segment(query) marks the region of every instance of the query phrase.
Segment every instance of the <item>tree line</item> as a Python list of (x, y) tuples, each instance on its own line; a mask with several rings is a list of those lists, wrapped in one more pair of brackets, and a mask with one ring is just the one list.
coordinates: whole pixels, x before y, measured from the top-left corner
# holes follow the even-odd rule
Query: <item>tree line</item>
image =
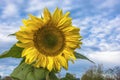
[[(76, 78), (75, 75), (70, 73), (66, 73), (65, 77), (63, 77), (59, 76), (59, 80), (120, 80), (120, 66), (117, 66), (113, 68), (110, 68), (106, 70), (103, 68), (103, 65), (96, 65), (98, 66), (93, 66), (88, 69), (81, 77), (82, 78)], [(3, 78), (0, 76), (0, 80), (13, 80), (8, 76), (7, 76)]]

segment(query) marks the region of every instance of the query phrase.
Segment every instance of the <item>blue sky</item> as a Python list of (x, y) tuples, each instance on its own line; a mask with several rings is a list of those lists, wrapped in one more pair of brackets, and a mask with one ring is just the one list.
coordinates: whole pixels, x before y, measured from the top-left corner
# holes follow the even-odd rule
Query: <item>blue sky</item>
[[(109, 68), (115, 66), (120, 66), (120, 61), (119, 63), (120, 55), (120, 0), (43, 0), (1, 0), (0, 3), (0, 53), (10, 48), (17, 40), (13, 37), (8, 37), (8, 35), (15, 32), (19, 30), (19, 26), (23, 25), (21, 20), (24, 19), (28, 18), (28, 14), (32, 14), (39, 17), (43, 14), (42, 13), (43, 10), (46, 6), (52, 13), (56, 7), (61, 8), (65, 14), (66, 10), (71, 12), (70, 16), (73, 18), (73, 24), (81, 29), (80, 33), (83, 37), (83, 44), (81, 48), (81, 49), (76, 50), (79, 52), (85, 55), (92, 60), (97, 64), (102, 64), (107, 68)], [(0, 59), (0, 75), (5, 76), (5, 75), (9, 75), (15, 67), (19, 64), (20, 60), (18, 59), (9, 58), (7, 59)], [(70, 63), (69, 69), (68, 71), (62, 70), (62, 72), (60, 73), (70, 72), (79, 76), (87, 69), (94, 64), (84, 60), (77, 60), (74, 65)]]

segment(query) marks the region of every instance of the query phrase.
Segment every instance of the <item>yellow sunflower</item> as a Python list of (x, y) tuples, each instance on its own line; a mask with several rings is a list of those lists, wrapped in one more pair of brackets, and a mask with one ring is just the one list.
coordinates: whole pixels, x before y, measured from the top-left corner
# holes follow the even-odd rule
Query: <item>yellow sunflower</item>
[(27, 64), (31, 64), (32, 63), (35, 67), (39, 68), (40, 67), (47, 68), (50, 72), (51, 70), (55, 70), (59, 71), (62, 67), (66, 69), (68, 68), (68, 61), (70, 60), (74, 61), (76, 58), (74, 55), (74, 51), (75, 49), (80, 47), (81, 41), (81, 37), (79, 33), (79, 28), (72, 26), (72, 20), (69, 16), (70, 13), (68, 12), (64, 14), (61, 12), (63, 11), (57, 8), (56, 9), (53, 14), (50, 13), (47, 8), (45, 8), (43, 13), (43, 17), (39, 18), (36, 17), (32, 15), (28, 15), (31, 17), (27, 20), (23, 20), (23, 22), (24, 26), (19, 27), (22, 28), (17, 32), (16, 33), (16, 38), (21, 42), (16, 44), (18, 46), (24, 48), (23, 52), (22, 53), (22, 57), (25, 57), (25, 61)]

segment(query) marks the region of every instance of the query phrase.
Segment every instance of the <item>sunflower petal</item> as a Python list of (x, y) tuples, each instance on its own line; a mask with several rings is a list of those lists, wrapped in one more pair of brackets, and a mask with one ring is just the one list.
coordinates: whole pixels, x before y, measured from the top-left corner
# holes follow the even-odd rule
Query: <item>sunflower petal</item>
[(60, 64), (66, 69), (68, 69), (68, 65), (66, 59), (62, 56), (58, 56), (57, 58)]
[(45, 8), (43, 14), (44, 12), (44, 21), (47, 22), (51, 19), (51, 14), (47, 8)]
[(37, 23), (42, 26), (43, 26), (43, 20), (34, 16), (31, 14), (29, 14), (30, 18)]
[(26, 48), (33, 47), (34, 45), (34, 43), (33, 42), (29, 42), (27, 43), (17, 43), (15, 44), (19, 47)]
[(33, 48), (31, 47), (29, 48), (25, 48), (22, 53), (22, 57), (23, 57), (31, 53)]
[(55, 11), (54, 11), (52, 19), (55, 25), (58, 24), (58, 23), (62, 17), (62, 10), (61, 10), (57, 8), (56, 9)]
[(60, 63), (59, 63), (58, 59), (54, 58), (54, 65), (56, 70), (57, 68), (57, 71), (60, 71), (61, 67)]
[(53, 67), (53, 58), (51, 57), (47, 57), (48, 61), (49, 61), (47, 67), (48, 70), (51, 71)]

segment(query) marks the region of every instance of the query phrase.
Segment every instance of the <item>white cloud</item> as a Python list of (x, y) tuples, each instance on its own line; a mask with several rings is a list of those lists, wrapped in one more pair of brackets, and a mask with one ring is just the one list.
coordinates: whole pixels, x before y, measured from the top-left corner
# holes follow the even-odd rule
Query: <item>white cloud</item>
[(1, 38), (0, 43), (4, 43), (15, 42), (16, 41), (15, 37), (9, 36), (7, 35), (15, 33), (19, 28), (17, 26), (19, 25), (16, 25), (21, 23), (17, 22), (15, 23), (17, 24), (14, 24), (10, 23), (12, 24), (5, 23), (1, 23), (0, 26), (0, 40)]
[(41, 12), (41, 10), (43, 10), (46, 6), (49, 10), (50, 8), (50, 12), (52, 10), (53, 11), (56, 7), (60, 8), (64, 11), (67, 11), (78, 8), (79, 7), (81, 6), (79, 4), (73, 5), (74, 4), (78, 1), (74, 2), (76, 1), (73, 0), (57, 1), (59, 0), (48, 0), (50, 1), (46, 0), (45, 1), (39, 0), (30, 0), (27, 5), (26, 12), (37, 12), (35, 11)]
[(8, 70), (12, 71), (15, 67), (16, 66), (10, 66), (4, 65), (0, 65), (0, 69), (4, 71), (4, 70)]
[(5, 74), (2, 72), (0, 72), (0, 76), (3, 76)]
[(105, 51), (103, 52), (94, 52), (90, 54), (88, 54), (88, 57), (92, 60), (97, 63), (101, 63), (101, 64), (113, 66), (118, 65), (116, 66), (120, 65), (120, 60), (119, 62), (120, 56), (120, 51)]
[(98, 6), (98, 8), (102, 9), (101, 8), (103, 9), (104, 8), (112, 8), (116, 6), (118, 3), (119, 5), (119, 0), (105, 0), (103, 3)]
[(111, 19), (104, 17), (104, 15), (96, 15), (98, 16), (88, 17), (86, 18), (81, 20), (79, 19), (74, 20), (73, 23), (74, 25), (74, 23), (81, 28), (81, 33), (83, 36), (83, 45), (87, 47), (96, 47), (100, 49), (101, 51), (105, 51), (105, 50), (109, 51), (118, 50), (120, 49), (119, 45), (120, 31), (120, 22), (119, 24), (120, 20), (120, 15), (117, 16)]
[(0, 74), (2, 77), (7, 76), (9, 76), (11, 72), (16, 68), (14, 67), (18, 67), (16, 66), (20, 63), (21, 59), (9, 58), (5, 58), (7, 59), (0, 59)]
[(16, 17), (18, 14), (18, 7), (13, 3), (9, 3), (5, 6), (4, 6), (1, 17), (4, 18), (12, 17)]
[(16, 66), (8, 65), (10, 66), (6, 65), (0, 65), (0, 74), (3, 78), (5, 76), (9, 76), (9, 75), (13, 70)]
[(27, 12), (31, 12), (40, 11), (44, 9), (46, 7), (50, 8), (54, 6), (55, 6), (56, 2), (57, 1), (48, 1), (34, 0), (30, 0), (28, 3), (28, 7), (26, 9)]
[(84, 35), (83, 38), (83, 46), (81, 50), (84, 50), (81, 52), (86, 53), (86, 57), (87, 55), (89, 59), (93, 61), (97, 64), (103, 64), (106, 68), (110, 67), (119, 66), (120, 64), (119, 60), (120, 58), (120, 40), (119, 42), (120, 38), (120, 22), (119, 24), (120, 20), (120, 15), (118, 15), (115, 17), (110, 19), (107, 17), (103, 17), (107, 14), (103, 14), (101, 15), (97, 15), (90, 17), (88, 17), (84, 19), (77, 19), (73, 21), (73, 24), (78, 24), (75, 26), (79, 26), (81, 29), (81, 34)]

